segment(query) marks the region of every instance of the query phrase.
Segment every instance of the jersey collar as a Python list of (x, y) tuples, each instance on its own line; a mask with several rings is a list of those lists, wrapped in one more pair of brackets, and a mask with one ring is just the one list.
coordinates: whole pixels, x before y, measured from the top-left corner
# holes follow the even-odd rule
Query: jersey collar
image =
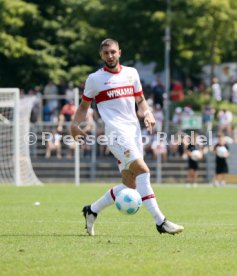
[(117, 72), (113, 72), (111, 71), (106, 67), (105, 66), (103, 67), (104, 71), (114, 74), (119, 74), (120, 73), (122, 69), (122, 65), (119, 64), (119, 70)]

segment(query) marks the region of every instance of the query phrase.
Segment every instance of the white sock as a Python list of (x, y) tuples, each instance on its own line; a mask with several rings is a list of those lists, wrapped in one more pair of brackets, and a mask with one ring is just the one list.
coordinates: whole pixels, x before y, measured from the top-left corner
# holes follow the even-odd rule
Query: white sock
[(153, 217), (157, 224), (160, 225), (164, 222), (165, 217), (159, 208), (156, 200), (154, 192), (150, 184), (150, 173), (145, 173), (141, 174), (136, 177), (136, 188), (137, 190), (140, 194), (142, 198), (144, 204), (146, 208), (150, 213)]
[(128, 188), (123, 184), (118, 184), (108, 191), (99, 199), (91, 205), (91, 209), (93, 213), (94, 212), (98, 214), (100, 212), (106, 207), (113, 204), (116, 196), (119, 192), (125, 188)]

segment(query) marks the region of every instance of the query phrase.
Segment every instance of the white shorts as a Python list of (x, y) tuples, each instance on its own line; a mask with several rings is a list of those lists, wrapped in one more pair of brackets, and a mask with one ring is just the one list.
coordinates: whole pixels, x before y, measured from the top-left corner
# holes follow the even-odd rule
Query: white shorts
[(111, 143), (109, 143), (108, 146), (109, 149), (118, 161), (118, 166), (121, 173), (123, 169), (128, 169), (130, 164), (135, 160), (141, 158), (143, 158), (143, 147), (141, 135), (140, 130), (135, 137), (136, 138), (122, 136), (116, 137), (115, 136)]

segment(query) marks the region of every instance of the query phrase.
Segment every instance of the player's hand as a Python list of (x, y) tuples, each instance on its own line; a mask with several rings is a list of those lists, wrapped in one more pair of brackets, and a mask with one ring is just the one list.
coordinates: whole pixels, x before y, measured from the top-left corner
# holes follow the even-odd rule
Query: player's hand
[(71, 134), (75, 141), (76, 141), (81, 138), (85, 138), (87, 135), (76, 123), (72, 122), (71, 127)]
[(155, 120), (153, 114), (150, 112), (148, 112), (145, 114), (144, 121), (147, 131), (151, 134), (152, 134), (153, 128), (155, 125)]

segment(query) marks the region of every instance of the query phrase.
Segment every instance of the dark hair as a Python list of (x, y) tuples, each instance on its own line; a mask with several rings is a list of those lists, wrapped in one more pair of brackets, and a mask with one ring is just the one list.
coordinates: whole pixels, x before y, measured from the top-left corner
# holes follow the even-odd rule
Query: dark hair
[(106, 38), (108, 39), (103, 40), (100, 45), (100, 51), (101, 51), (103, 47), (108, 46), (110, 46), (112, 44), (116, 44), (118, 47), (119, 49), (119, 45), (118, 41), (115, 40), (111, 38)]

